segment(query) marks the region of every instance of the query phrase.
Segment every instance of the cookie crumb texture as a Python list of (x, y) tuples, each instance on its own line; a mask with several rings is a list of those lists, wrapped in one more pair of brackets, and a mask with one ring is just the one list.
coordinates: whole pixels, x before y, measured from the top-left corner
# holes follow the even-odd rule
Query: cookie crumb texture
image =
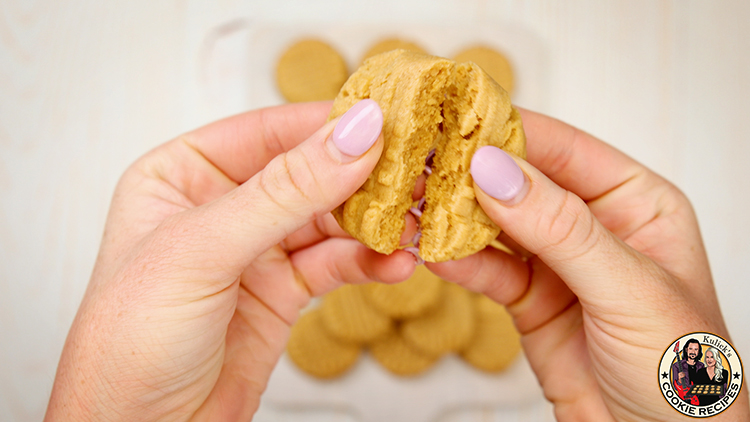
[(398, 249), (401, 234), (405, 228), (405, 216), (412, 204), (411, 196), (418, 176), (423, 172), (427, 155), (431, 149), (436, 148), (431, 175), (427, 176), (424, 213), (420, 220), (422, 235), (419, 245), (420, 256), (431, 263), (466, 257), (482, 249), (499, 234), (500, 228), (491, 221), (479, 206), (474, 194), (470, 169), (471, 158), (477, 149), (487, 145), (493, 145), (525, 158), (525, 138), (519, 114), (512, 106), (508, 94), (478, 66), (472, 63), (456, 63), (450, 60), (403, 50), (395, 50), (368, 59), (346, 82), (337, 96), (329, 118), (334, 119), (362, 99), (371, 98), (380, 105), (384, 116), (383, 133), (385, 144), (383, 155), (364, 185), (333, 213), (342, 228), (373, 250), (388, 254)]

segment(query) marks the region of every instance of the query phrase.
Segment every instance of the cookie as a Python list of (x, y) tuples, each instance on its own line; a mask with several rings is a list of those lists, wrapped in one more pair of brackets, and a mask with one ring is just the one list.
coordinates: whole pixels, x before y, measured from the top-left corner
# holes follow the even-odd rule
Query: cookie
[(371, 283), (364, 286), (367, 300), (378, 310), (392, 318), (399, 319), (412, 318), (422, 314), (437, 305), (444, 283), (439, 277), (432, 273), (425, 266), (417, 266), (413, 275), (407, 280), (401, 283), (390, 285), (379, 283)]
[(361, 347), (354, 344), (342, 342), (333, 337), (322, 327), (321, 312), (316, 309), (302, 315), (296, 323), (292, 326), (289, 340), (287, 346), (287, 353), (291, 360), (303, 371), (318, 378), (332, 378), (341, 375), (354, 365), (360, 355)]
[(420, 46), (410, 41), (404, 40), (397, 38), (387, 38), (389, 39), (384, 39), (371, 46), (364, 55), (362, 59), (362, 65), (364, 61), (369, 58), (383, 53), (398, 49), (423, 53), (427, 52)]
[(438, 262), (465, 257), (482, 249), (498, 235), (500, 228), (488, 218), (476, 200), (469, 168), (472, 155), (480, 146), (493, 145), (525, 158), (525, 138), (519, 114), (511, 104), (508, 94), (474, 63), (457, 64), (450, 60), (402, 50), (396, 50), (370, 58), (347, 80), (336, 98), (329, 119), (342, 114), (361, 99), (371, 98), (381, 106), (384, 118), (382, 133), (385, 141), (384, 151), (374, 170), (362, 187), (332, 213), (344, 230), (369, 247), (381, 253), (388, 254), (396, 250), (405, 225), (405, 215), (411, 207), (411, 197), (417, 177), (424, 172), (430, 150), (435, 150), (427, 176), (425, 198), (419, 224), (421, 235), (418, 245), (419, 255), (427, 261)]
[(338, 52), (329, 45), (319, 40), (308, 39), (299, 41), (288, 48), (279, 59), (276, 70), (276, 79), (278, 87), (285, 99), (290, 102), (299, 102), (329, 100), (334, 99), (347, 78), (348, 74), (345, 61)]
[(366, 344), (386, 334), (393, 329), (393, 322), (388, 316), (378, 311), (370, 305), (365, 297), (364, 285), (345, 285), (324, 296), (320, 308), (323, 325), (328, 332), (339, 340), (360, 344)]
[(416, 375), (423, 372), (433, 366), (439, 359), (438, 357), (425, 354), (411, 346), (405, 341), (398, 331), (394, 331), (370, 345), (370, 351), (373, 357), (384, 367), (392, 373), (404, 376)]
[(378, 163), (362, 187), (332, 213), (343, 229), (372, 249), (388, 255), (398, 248), (401, 234), (405, 228), (405, 215), (411, 206), (411, 196), (417, 177), (423, 172), (425, 159), (433, 145), (442, 122), (441, 107), (451, 71), (454, 65), (451, 61), (402, 50), (396, 50), (370, 58), (347, 81), (338, 94), (329, 117), (334, 119), (362, 99), (369, 98), (379, 103), (384, 117), (382, 131), (385, 147)]
[(422, 258), (428, 261), (437, 262), (465, 257), (482, 249), (498, 236), (500, 229), (483, 211), (476, 200), (473, 187), (473, 180), (469, 171), (472, 156), (476, 150), (487, 145), (494, 145), (525, 158), (525, 141), (520, 116), (517, 110), (511, 106), (507, 93), (474, 63), (463, 63), (456, 66), (444, 106), (445, 117), (444, 130), (447, 140), (438, 144), (433, 158), (432, 173), (426, 180), (425, 207), (420, 223), (422, 234), (419, 251)]
[(514, 73), (511, 65), (507, 58), (500, 52), (492, 48), (480, 45), (469, 48), (458, 53), (453, 59), (457, 62), (472, 62), (480, 66), (486, 72), (501, 86), (510, 94), (514, 94), (515, 82)]
[(489, 372), (499, 372), (507, 368), (515, 359), (521, 350), (520, 335), (515, 328), (512, 318), (505, 308), (483, 295), (478, 295), (474, 298), (477, 312), (477, 324), (474, 336), (465, 348), (460, 352), (460, 356), (467, 362), (478, 369)]
[(473, 299), (471, 293), (462, 287), (451, 283), (444, 283), (443, 293), (440, 301), (433, 310), (423, 315), (403, 322), (401, 328), (401, 332), (405, 340), (413, 347), (430, 356), (439, 356), (446, 353), (463, 350), (473, 337), (476, 324), (476, 318)]

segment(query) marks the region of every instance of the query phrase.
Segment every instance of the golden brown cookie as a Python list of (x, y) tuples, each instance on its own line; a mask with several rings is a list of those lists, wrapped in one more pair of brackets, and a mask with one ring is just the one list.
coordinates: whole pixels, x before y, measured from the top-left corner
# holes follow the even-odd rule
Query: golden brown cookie
[(405, 227), (405, 215), (411, 206), (411, 196), (417, 177), (423, 172), (425, 159), (437, 136), (442, 118), (440, 106), (453, 64), (451, 61), (402, 50), (395, 50), (371, 58), (351, 76), (339, 92), (329, 117), (333, 118), (342, 114), (361, 99), (370, 98), (378, 103), (384, 115), (382, 132), (385, 148), (377, 165), (362, 187), (343, 204), (332, 212), (341, 226), (354, 237), (378, 252), (389, 254), (399, 246), (400, 237)]
[(471, 293), (462, 287), (451, 283), (444, 283), (443, 293), (441, 296), (441, 300), (433, 310), (421, 316), (402, 322), (401, 331), (404, 339), (412, 346), (430, 356), (439, 356), (446, 353), (461, 350), (466, 347), (473, 336), (476, 324), (476, 318), (473, 299)]
[(444, 107), (445, 121), (443, 130), (446, 140), (437, 145), (432, 167), (432, 174), (427, 178), (425, 196), (426, 200), (424, 212), (420, 221), (422, 233), (419, 250), (422, 258), (428, 261), (435, 262), (462, 258), (481, 250), (499, 235), (500, 228), (486, 215), (477, 202), (473, 187), (473, 180), (469, 171), (472, 157), (477, 149), (487, 145), (493, 145), (525, 158), (525, 138), (519, 113), (512, 107), (507, 93), (494, 82), (486, 73), (473, 63), (463, 63), (457, 65), (453, 73)]
[(345, 82), (348, 75), (346, 64), (340, 54), (329, 45), (319, 40), (309, 39), (299, 41), (288, 48), (279, 59), (276, 70), (276, 78), (279, 90), (288, 102), (299, 102), (329, 100), (335, 98), (339, 90)]
[(415, 375), (425, 371), (435, 364), (440, 357), (427, 355), (411, 346), (406, 342), (397, 330), (396, 330), (370, 345), (370, 351), (374, 358), (389, 371), (398, 375)]
[(401, 283), (390, 285), (379, 283), (372, 283), (365, 285), (366, 298), (379, 311), (393, 318), (398, 319), (412, 318), (422, 314), (437, 305), (444, 283), (439, 277), (432, 273), (424, 266), (417, 266), (413, 275), (407, 280)]
[(384, 115), (383, 131), (385, 148), (380, 160), (363, 186), (333, 213), (340, 225), (355, 238), (376, 251), (389, 254), (398, 248), (416, 179), (425, 170), (425, 161), (430, 150), (436, 148), (431, 175), (427, 177), (424, 212), (421, 218), (422, 235), (419, 245), (419, 254), (427, 261), (438, 262), (465, 257), (482, 249), (501, 231), (485, 214), (476, 201), (469, 169), (473, 153), (482, 146), (493, 145), (520, 156), (525, 157), (525, 139), (519, 114), (512, 106), (506, 92), (477, 66), (471, 63), (457, 64), (449, 60), (402, 50), (395, 50), (371, 58), (349, 78), (337, 97), (329, 119), (342, 114), (361, 99), (371, 98), (380, 105)]
[(473, 62), (478, 65), (486, 72), (511, 95), (514, 93), (515, 81), (513, 70), (508, 60), (502, 53), (492, 48), (479, 45), (463, 50), (454, 57), (455, 61), (460, 63), (465, 62)]
[(331, 378), (341, 375), (351, 367), (358, 359), (361, 349), (359, 345), (339, 341), (326, 332), (322, 325), (320, 310), (316, 309), (302, 315), (292, 327), (287, 348), (287, 352), (290, 358), (300, 369), (309, 374), (321, 378)]
[(384, 39), (371, 46), (364, 55), (361, 62), (363, 65), (365, 60), (376, 55), (398, 49), (423, 53), (427, 52), (420, 46), (410, 41), (397, 38), (387, 38), (389, 39)]
[(483, 295), (477, 295), (475, 299), (477, 314), (477, 325), (475, 333), (470, 342), (460, 353), (462, 358), (476, 368), (490, 372), (498, 372), (507, 368), (515, 359), (521, 350), (520, 335), (517, 331), (510, 315), (504, 307)]
[(361, 344), (365, 344), (375, 340), (393, 330), (393, 322), (388, 316), (375, 309), (366, 299), (363, 285), (345, 285), (325, 295), (320, 310), (324, 328), (332, 335), (339, 340)]

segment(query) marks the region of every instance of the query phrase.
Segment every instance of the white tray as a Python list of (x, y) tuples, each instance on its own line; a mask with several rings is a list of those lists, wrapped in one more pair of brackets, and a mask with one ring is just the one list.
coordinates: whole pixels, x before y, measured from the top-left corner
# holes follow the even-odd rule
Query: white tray
[(275, 26), (249, 20), (235, 20), (215, 28), (206, 38), (199, 62), (196, 104), (194, 110), (201, 119), (223, 117), (250, 109), (283, 104), (284, 100), (275, 85), (275, 69), (278, 58), (288, 46), (300, 39), (314, 37), (329, 43), (342, 54), (351, 72), (355, 71), (365, 51), (373, 44), (387, 37), (397, 37), (415, 42), (432, 54), (450, 58), (470, 45), (481, 44), (496, 48), (508, 57), (513, 67), (516, 81), (513, 102), (520, 106), (536, 110), (547, 110), (551, 67), (548, 53), (543, 42), (531, 32), (522, 28), (501, 25), (478, 25), (467, 28), (444, 26), (413, 26), (405, 27), (320, 25), (316, 26)]
[[(366, 50), (377, 41), (392, 36), (416, 42), (432, 54), (450, 58), (464, 48), (480, 43), (496, 48), (507, 56), (513, 65), (516, 79), (516, 89), (513, 98), (515, 104), (534, 109), (546, 109), (550, 67), (544, 44), (533, 34), (522, 28), (499, 25), (479, 25), (468, 28), (445, 26), (384, 27), (321, 25), (308, 27), (272, 25), (246, 20), (237, 20), (218, 27), (207, 37), (198, 70), (199, 112), (204, 119), (215, 119), (250, 109), (285, 103), (275, 85), (275, 63), (287, 46), (301, 38), (315, 37), (328, 42), (342, 54), (353, 72)], [(322, 411), (364, 422), (433, 422), (462, 409), (510, 410), (545, 405), (539, 386), (525, 358), (521, 357), (506, 371), (497, 375), (484, 374), (472, 368), (455, 356), (447, 356), (421, 377), (409, 378), (393, 376), (383, 369), (368, 355), (364, 354), (354, 368), (343, 377), (330, 381), (320, 381), (301, 372), (284, 355), (275, 370), (263, 398), (263, 405), (281, 413), (288, 412), (288, 420), (305, 420), (305, 415)]]

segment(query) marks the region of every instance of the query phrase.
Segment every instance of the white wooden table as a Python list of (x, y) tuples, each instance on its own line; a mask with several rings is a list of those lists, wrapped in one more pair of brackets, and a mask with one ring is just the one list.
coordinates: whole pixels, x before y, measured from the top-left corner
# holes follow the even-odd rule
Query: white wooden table
[[(339, 1), (272, 1), (205, 0), (104, 2), (91, 0), (55, 1), (1, 0), (0, 5), (0, 421), (38, 421), (43, 415), (62, 345), (92, 269), (110, 198), (118, 177), (129, 163), (156, 145), (180, 133), (227, 114), (268, 104), (274, 98), (257, 94), (244, 77), (238, 54), (267, 55), (262, 45), (246, 44), (260, 29), (297, 26), (324, 33), (346, 25), (374, 28), (457, 27), (478, 28), (477, 37), (495, 30), (521, 34), (537, 46), (544, 63), (536, 95), (518, 102), (568, 121), (612, 143), (677, 184), (690, 196), (698, 214), (722, 306), (736, 349), (750, 357), (750, 285), (750, 219), (742, 216), (750, 207), (750, 167), (745, 163), (750, 157), (750, 1), (737, 1), (472, 1), (384, 0), (368, 4)], [(448, 408), (439, 421), (551, 420), (550, 409), (532, 380), (530, 400), (513, 408)], [(277, 408), (264, 403), (255, 420), (294, 421), (356, 421), (358, 417), (337, 408)]]

